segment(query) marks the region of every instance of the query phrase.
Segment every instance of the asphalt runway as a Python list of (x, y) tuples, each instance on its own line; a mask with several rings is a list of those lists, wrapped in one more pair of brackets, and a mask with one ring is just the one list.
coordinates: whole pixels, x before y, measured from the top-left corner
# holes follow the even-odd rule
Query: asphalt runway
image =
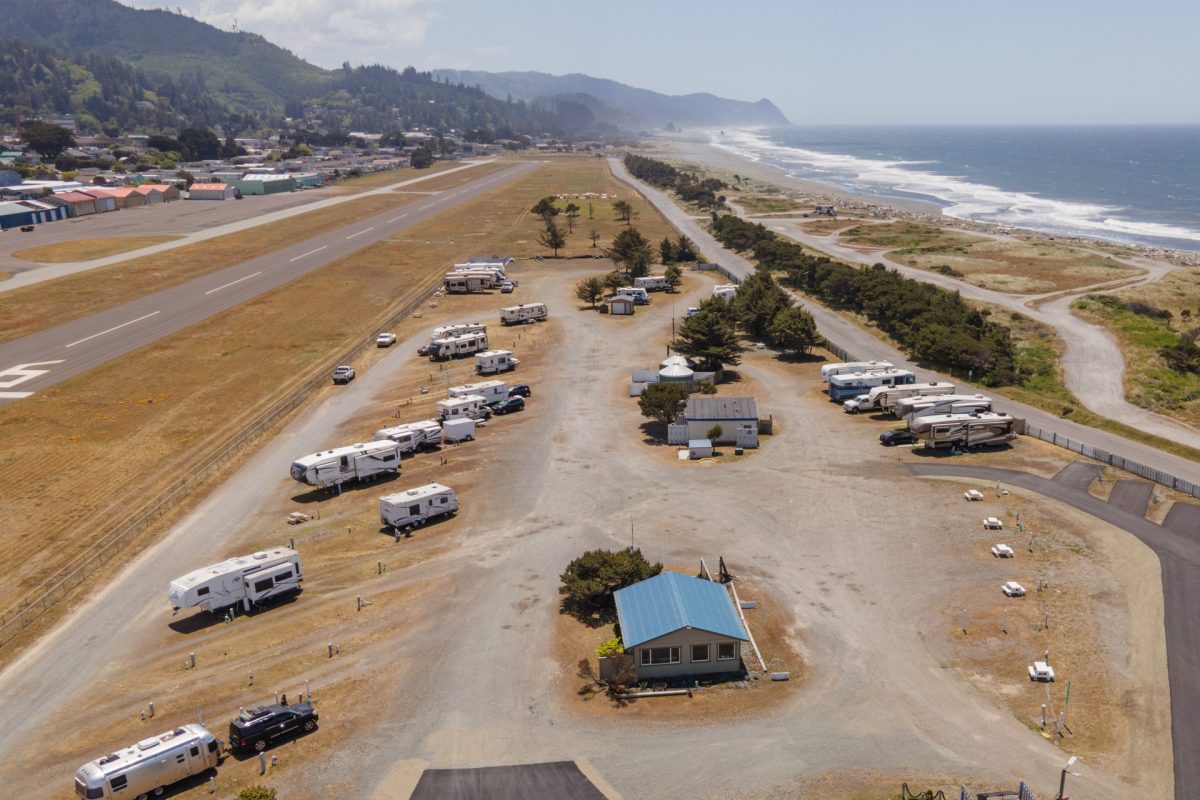
[(537, 168), (538, 164), (531, 161), (430, 196), (427, 202), (401, 207), (364, 219), (346, 228), (299, 242), (290, 247), (46, 330), (0, 345), (0, 404), (14, 402), (153, 342), (296, 279), (406, 229), (434, 217)]
[(537, 764), (467, 769), (432, 769), (424, 771), (410, 800), (604, 800), (604, 795), (592, 785), (573, 762), (564, 761)]

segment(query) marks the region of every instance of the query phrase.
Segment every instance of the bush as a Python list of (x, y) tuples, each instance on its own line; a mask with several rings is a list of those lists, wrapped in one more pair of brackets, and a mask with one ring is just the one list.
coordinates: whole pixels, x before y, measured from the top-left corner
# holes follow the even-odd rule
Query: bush
[(620, 638), (614, 636), (599, 645), (596, 650), (597, 656), (604, 657), (623, 654), (625, 649)]
[(715, 443), (723, 434), (723, 428), (718, 424), (713, 426), (706, 431), (706, 438)]
[(277, 796), (277, 791), (273, 788), (260, 785), (254, 785), (243, 788), (237, 795), (237, 800), (276, 800)]

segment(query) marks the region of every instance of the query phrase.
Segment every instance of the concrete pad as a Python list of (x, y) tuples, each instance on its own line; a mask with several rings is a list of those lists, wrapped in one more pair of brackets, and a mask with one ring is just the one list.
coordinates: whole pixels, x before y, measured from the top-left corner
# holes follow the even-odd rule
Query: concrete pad
[(1101, 474), (1101, 467), (1093, 462), (1075, 462), (1063, 468), (1052, 480), (1086, 492), (1090, 484)]
[(412, 800), (606, 800), (605, 796), (585, 777), (574, 762), (565, 761), (539, 764), (467, 769), (434, 769), (425, 771), (411, 796)]
[(1178, 501), (1176, 501), (1168, 512), (1162, 524), (1164, 528), (1193, 537), (1200, 536), (1200, 505)]
[(1113, 486), (1109, 499), (1110, 503), (1135, 516), (1144, 516), (1153, 490), (1153, 484), (1143, 481), (1123, 479), (1117, 481)]

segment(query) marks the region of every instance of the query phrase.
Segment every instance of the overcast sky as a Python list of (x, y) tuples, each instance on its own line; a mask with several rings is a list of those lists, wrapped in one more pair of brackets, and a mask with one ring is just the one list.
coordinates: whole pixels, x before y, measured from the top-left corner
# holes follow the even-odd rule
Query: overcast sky
[[(234, 28), (255, 32), (323, 67), (378, 62), (398, 67), (581, 72), (671, 94), (705, 91), (749, 101), (768, 96), (796, 123), (1045, 123), (1200, 122), (1200, 94), (1194, 86), (1200, 71), (1200, 49), (1193, 40), (1200, 28), (1200, 3), (1193, 0), (1008, 0), (1004, 3), (969, 0), (730, 2), (726, 0), (604, 0), (596, 3), (487, 0), (172, 0), (169, 6), (227, 30)], [(121, 0), (136, 7), (165, 7), (163, 0)]]

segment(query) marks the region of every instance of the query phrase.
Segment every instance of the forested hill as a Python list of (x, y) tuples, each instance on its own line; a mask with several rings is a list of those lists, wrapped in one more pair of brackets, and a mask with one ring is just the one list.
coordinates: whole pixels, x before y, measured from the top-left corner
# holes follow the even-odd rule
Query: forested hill
[(704, 93), (672, 96), (630, 86), (615, 81), (577, 74), (559, 76), (538, 72), (489, 72), (450, 70), (434, 70), (434, 76), (469, 86), (478, 86), (495, 98), (534, 101), (565, 96), (588, 105), (597, 118), (625, 128), (660, 128), (672, 124), (678, 127), (745, 126), (786, 125), (790, 122), (771, 101), (765, 98), (754, 102), (727, 99)]
[(298, 126), (335, 131), (364, 130), (385, 131), (423, 126), (485, 131), (503, 139), (518, 133), (567, 133), (593, 129), (595, 120), (585, 107), (565, 100), (544, 105), (500, 101), (477, 89), (435, 81), (429, 73), (376, 66), (324, 70), (255, 34), (226, 32), (182, 15), (162, 10), (137, 10), (110, 0), (0, 0), (0, 75), (0, 111), (11, 124), (13, 116), (74, 113), (85, 131), (220, 125), (232, 135), (286, 127), (285, 116), (295, 119)]

